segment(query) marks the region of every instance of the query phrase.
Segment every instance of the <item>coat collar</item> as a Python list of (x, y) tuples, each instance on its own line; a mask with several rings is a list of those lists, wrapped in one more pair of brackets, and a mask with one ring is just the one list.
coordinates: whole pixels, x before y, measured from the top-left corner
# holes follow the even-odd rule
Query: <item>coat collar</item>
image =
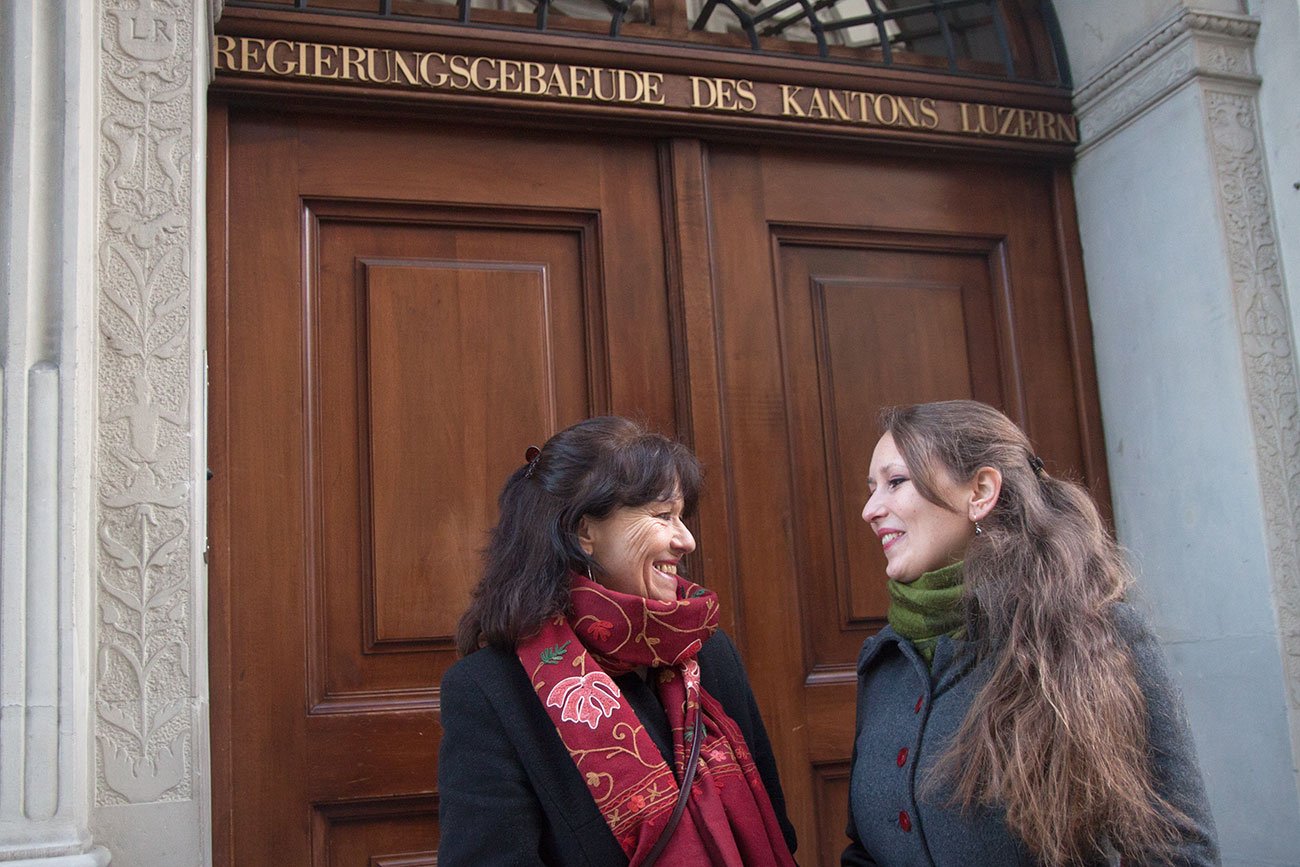
[(867, 639), (862, 646), (857, 665), (858, 679), (864, 678), (872, 663), (882, 654), (892, 650), (907, 659), (922, 681), (930, 685), (934, 695), (947, 691), (974, 667), (976, 660), (973, 646), (968, 642), (942, 635), (936, 648), (933, 665), (929, 667), (912, 644), (900, 635), (890, 626), (886, 625), (876, 634)]

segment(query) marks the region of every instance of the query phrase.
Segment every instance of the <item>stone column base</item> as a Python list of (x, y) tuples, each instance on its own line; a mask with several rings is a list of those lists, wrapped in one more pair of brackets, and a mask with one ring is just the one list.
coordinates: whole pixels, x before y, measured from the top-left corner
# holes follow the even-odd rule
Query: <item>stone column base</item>
[(0, 852), (0, 862), (7, 867), (104, 867), (110, 863), (111, 857), (107, 849), (96, 847), (89, 852), (76, 855), (59, 855), (46, 857), (26, 858), (14, 861), (5, 859)]
[(5, 822), (0, 837), (0, 867), (103, 867), (111, 862), (111, 852), (102, 846), (95, 846), (86, 830), (64, 822), (54, 822), (15, 826), (15, 822)]

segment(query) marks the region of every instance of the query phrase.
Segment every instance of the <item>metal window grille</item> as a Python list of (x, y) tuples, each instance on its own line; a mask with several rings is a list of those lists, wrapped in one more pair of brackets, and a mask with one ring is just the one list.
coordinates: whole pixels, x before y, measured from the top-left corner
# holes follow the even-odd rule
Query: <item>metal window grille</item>
[[(876, 66), (925, 68), (931, 71), (1069, 86), (1067, 67), (1050, 2), (1017, 0), (227, 0), (226, 7), (284, 9), (391, 20), (459, 22), (463, 25), (544, 31), (583, 32), (615, 39), (660, 40), (776, 54), (795, 54)], [(685, 4), (685, 29), (656, 27), (656, 11), (665, 3)]]

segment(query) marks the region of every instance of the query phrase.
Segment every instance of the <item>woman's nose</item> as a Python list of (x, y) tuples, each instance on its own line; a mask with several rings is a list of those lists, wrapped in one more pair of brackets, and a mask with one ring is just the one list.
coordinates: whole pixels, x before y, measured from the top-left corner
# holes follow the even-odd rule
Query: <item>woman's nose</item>
[(674, 548), (685, 553), (690, 553), (695, 549), (696, 543), (694, 538), (689, 529), (683, 522), (678, 521), (677, 526), (677, 532), (674, 534), (673, 543)]
[(879, 490), (873, 492), (864, 505), (861, 517), (863, 521), (869, 524), (883, 513), (884, 510), (882, 504), (883, 498), (879, 496)]

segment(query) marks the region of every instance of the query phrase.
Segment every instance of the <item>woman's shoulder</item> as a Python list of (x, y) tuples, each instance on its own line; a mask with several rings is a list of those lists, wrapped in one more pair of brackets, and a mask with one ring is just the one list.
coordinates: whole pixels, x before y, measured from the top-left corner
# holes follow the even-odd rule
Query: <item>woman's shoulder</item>
[(1128, 600), (1114, 602), (1109, 611), (1111, 619), (1124, 634), (1140, 635), (1150, 632), (1148, 619), (1132, 601)]
[(886, 624), (878, 631), (865, 639), (860, 649), (857, 664), (857, 672), (862, 675), (866, 669), (886, 648), (893, 647), (899, 648), (901, 655), (901, 648), (905, 641), (890, 625)]
[(1130, 649), (1138, 657), (1158, 651), (1158, 643), (1148, 618), (1132, 601), (1119, 601), (1110, 606), (1108, 615), (1119, 637)]
[(698, 655), (702, 668), (708, 662), (714, 662), (720, 664), (736, 664), (740, 662), (739, 652), (730, 636), (721, 629), (717, 629), (703, 644)]
[(705, 641), (696, 658), (700, 667), (701, 679), (705, 689), (726, 703), (732, 700), (732, 694), (739, 685), (748, 689), (747, 676), (739, 651), (730, 637), (720, 629)]
[(703, 688), (721, 703), (733, 716), (747, 707), (752, 698), (752, 692), (742, 659), (736, 646), (729, 635), (719, 630), (704, 643), (697, 656)]
[(441, 681), (441, 690), (445, 693), (462, 692), (473, 685), (484, 686), (497, 686), (504, 682), (519, 680), (527, 686), (527, 679), (522, 666), (515, 655), (505, 650), (489, 646), (480, 649), (456, 661), (444, 674)]
[(481, 673), (490, 670), (504, 667), (509, 661), (518, 659), (515, 655), (497, 647), (486, 646), (455, 661), (447, 673), (477, 672)]
[(1110, 616), (1120, 639), (1125, 644), (1132, 659), (1138, 684), (1146, 699), (1153, 725), (1161, 726), (1171, 719), (1173, 725), (1186, 725), (1179, 721), (1184, 715), (1181, 695), (1172, 676), (1166, 655), (1146, 616), (1130, 602), (1120, 602), (1111, 607)]

